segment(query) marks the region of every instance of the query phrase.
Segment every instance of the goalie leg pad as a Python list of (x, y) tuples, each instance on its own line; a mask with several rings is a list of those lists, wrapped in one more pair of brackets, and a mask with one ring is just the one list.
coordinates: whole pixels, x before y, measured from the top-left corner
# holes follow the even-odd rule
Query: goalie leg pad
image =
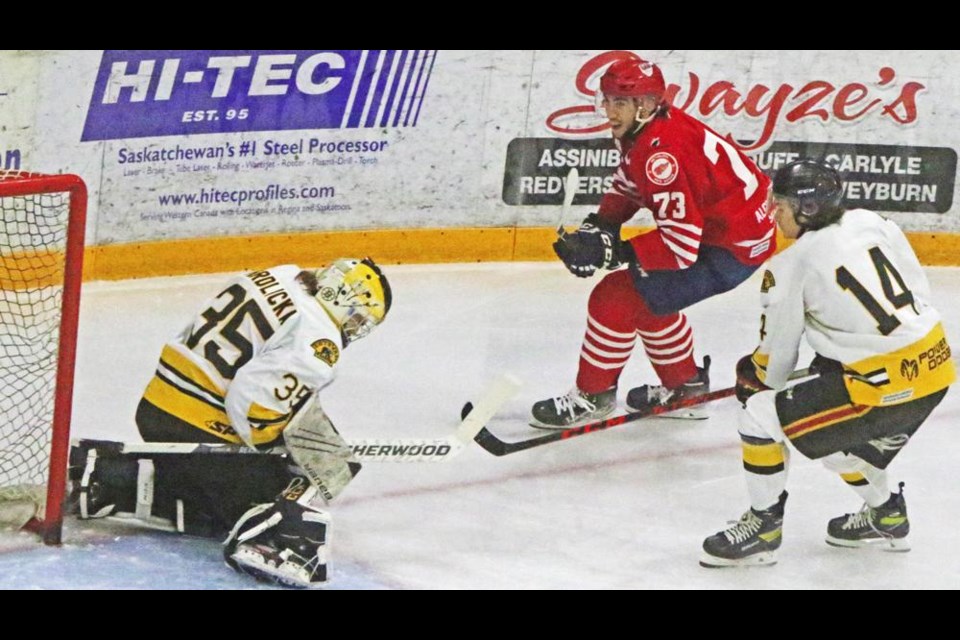
[(122, 444), (113, 442), (81, 440), (79, 444), (72, 447), (70, 455), (70, 475), (72, 490), (70, 501), (71, 511), (75, 513), (82, 519), (102, 518), (119, 511), (133, 512), (136, 507), (139, 469), (137, 461), (123, 456), (120, 452)]
[(157, 476), (156, 463), (151, 459), (123, 453), (124, 443), (94, 440), (80, 440), (71, 447), (69, 475), (72, 489), (68, 504), (70, 511), (82, 520), (104, 518), (123, 523), (168, 531), (189, 532), (185, 527), (182, 501), (176, 501), (167, 512), (157, 516), (157, 506), (154, 500)]
[(242, 516), (224, 542), (224, 557), (227, 565), (239, 572), (246, 573), (259, 580), (296, 588), (317, 588), (327, 580), (327, 549), (330, 519), (329, 514), (316, 506), (321, 500), (317, 489), (301, 478), (296, 478), (275, 502), (255, 506)]

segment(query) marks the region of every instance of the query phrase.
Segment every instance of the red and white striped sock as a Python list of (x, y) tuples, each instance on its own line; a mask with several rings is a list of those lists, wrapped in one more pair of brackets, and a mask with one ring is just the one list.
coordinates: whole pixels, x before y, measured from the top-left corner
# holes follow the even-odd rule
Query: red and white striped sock
[(653, 313), (635, 287), (628, 271), (623, 270), (609, 273), (592, 291), (588, 305), (588, 322), (580, 354), (577, 385), (580, 390), (594, 395), (617, 385), (619, 377), (633, 350), (639, 335), (655, 370), (664, 385), (674, 389), (695, 376), (697, 371), (693, 358), (693, 345), (692, 332), (684, 315), (679, 313), (660, 316)]
[(617, 331), (603, 325), (593, 317), (588, 315), (588, 324), (581, 350), (577, 386), (582, 390), (589, 393), (597, 393), (616, 385), (621, 372), (631, 356), (637, 337), (635, 332)]
[(680, 312), (669, 316), (650, 316), (637, 331), (652, 365), (664, 386), (672, 389), (680, 386), (695, 376), (697, 371), (693, 356), (693, 333), (685, 315)]

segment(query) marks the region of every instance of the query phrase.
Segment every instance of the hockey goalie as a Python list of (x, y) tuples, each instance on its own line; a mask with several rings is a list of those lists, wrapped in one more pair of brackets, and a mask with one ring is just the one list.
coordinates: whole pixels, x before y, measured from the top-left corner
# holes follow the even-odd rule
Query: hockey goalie
[[(318, 402), (317, 392), (331, 382), (342, 350), (383, 322), (391, 306), (391, 287), (379, 267), (369, 259), (339, 259), (320, 271), (285, 265), (237, 276), (206, 304), (183, 331), (163, 347), (158, 367), (138, 406), (136, 421), (144, 446), (83, 439), (72, 447), (70, 456), (71, 510), (81, 519), (112, 517), (191, 535), (224, 537), (223, 554), (228, 566), (261, 580), (299, 588), (320, 587), (327, 579), (327, 556), (330, 540), (330, 517), (325, 508), (357, 474), (361, 466)], [(231, 445), (222, 450), (210, 444)]]

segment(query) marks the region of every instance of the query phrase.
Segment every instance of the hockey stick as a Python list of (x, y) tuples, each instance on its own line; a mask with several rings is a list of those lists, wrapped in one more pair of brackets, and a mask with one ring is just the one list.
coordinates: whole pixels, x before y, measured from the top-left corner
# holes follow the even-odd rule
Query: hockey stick
[[(569, 439), (677, 410), (702, 404), (735, 395), (736, 387), (729, 387), (697, 396), (682, 398), (676, 401), (642, 410), (558, 431), (515, 442), (508, 442), (500, 439), (485, 427), (478, 432), (474, 439), (483, 449), (498, 457), (555, 442)], [(790, 381), (810, 376), (810, 369), (801, 369), (790, 375)]]
[(557, 234), (561, 236), (565, 234), (563, 223), (567, 218), (574, 198), (579, 188), (579, 172), (577, 167), (571, 168), (564, 181), (564, 194), (560, 217), (557, 228)]
[[(347, 440), (347, 444), (352, 448), (354, 456), (362, 462), (436, 462), (448, 460), (462, 451), (478, 434), (503, 404), (516, 394), (521, 385), (520, 380), (509, 374), (504, 374), (487, 389), (471, 412), (465, 416), (456, 431), (451, 435), (444, 438), (386, 439), (369, 439)], [(282, 446), (260, 452), (239, 444), (177, 443), (115, 443), (121, 446), (119, 453), (142, 454), (269, 454), (280, 455), (288, 453)]]

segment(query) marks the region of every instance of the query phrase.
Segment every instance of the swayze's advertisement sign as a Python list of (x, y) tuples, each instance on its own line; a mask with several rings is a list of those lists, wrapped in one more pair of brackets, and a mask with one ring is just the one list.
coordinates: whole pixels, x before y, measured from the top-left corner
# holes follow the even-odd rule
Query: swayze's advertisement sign
[[(709, 78), (695, 67), (686, 71), (685, 81), (679, 84), (667, 77), (665, 100), (674, 108), (681, 109), (707, 122), (722, 136), (755, 158), (761, 168), (771, 173), (784, 164), (800, 157), (821, 157), (837, 167), (848, 182), (845, 195), (848, 206), (898, 212), (946, 213), (952, 205), (957, 159), (953, 148), (890, 144), (896, 140), (871, 137), (869, 125), (882, 124), (901, 130), (918, 126), (922, 117), (922, 100), (927, 85), (899, 74), (894, 66), (881, 65), (865, 80), (841, 82), (819, 77), (807, 78), (801, 83), (767, 81), (752, 71), (749, 81)], [(598, 204), (620, 159), (609, 135), (609, 126), (596, 105), (600, 76), (613, 61), (641, 57), (630, 51), (606, 51), (587, 60), (571, 79), (580, 103), (555, 106), (544, 118), (542, 130), (550, 137), (514, 138), (508, 145), (502, 198), (509, 205), (558, 204), (562, 201), (562, 180), (571, 167), (577, 166), (582, 182), (574, 204)], [(820, 123), (829, 143), (792, 140), (795, 130), (811, 122)], [(736, 138), (729, 130), (736, 124)]]

